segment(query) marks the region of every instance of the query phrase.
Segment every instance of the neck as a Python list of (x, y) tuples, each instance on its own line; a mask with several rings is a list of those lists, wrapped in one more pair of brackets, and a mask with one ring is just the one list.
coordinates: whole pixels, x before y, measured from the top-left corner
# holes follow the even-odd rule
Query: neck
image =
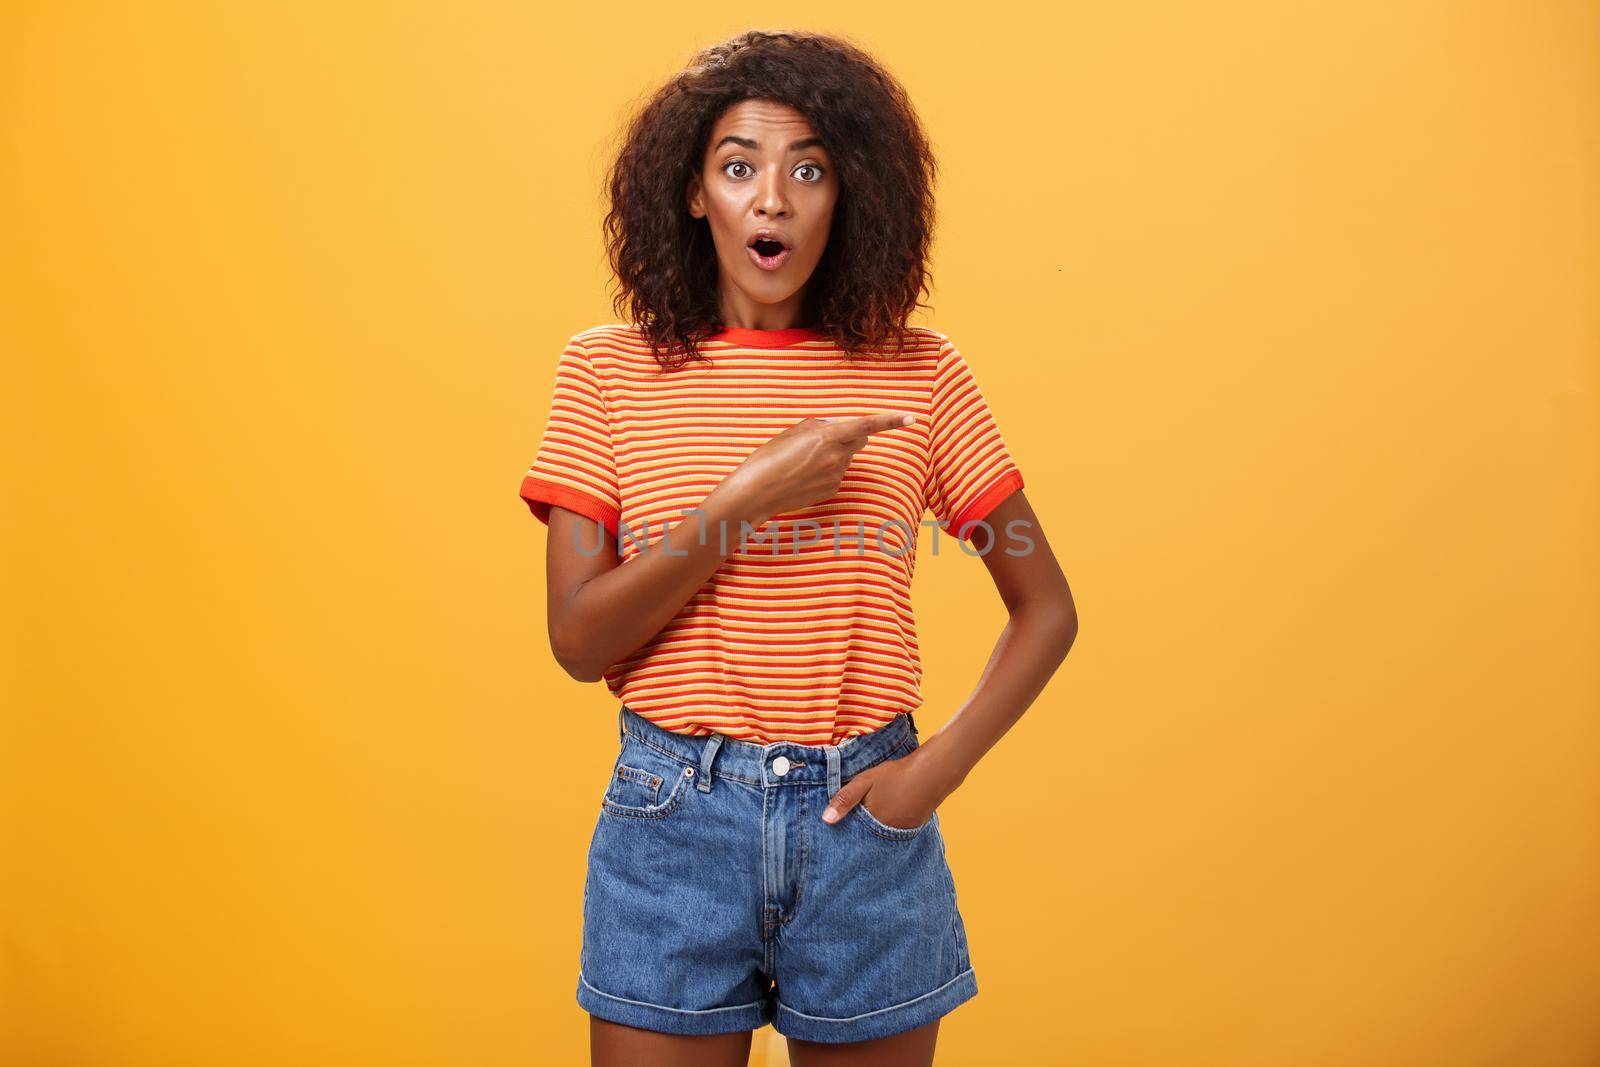
[(806, 328), (802, 320), (806, 290), (805, 286), (778, 304), (764, 304), (754, 301), (740, 291), (725, 291), (719, 303), (719, 316), (723, 324), (729, 329), (772, 331), (801, 329)]

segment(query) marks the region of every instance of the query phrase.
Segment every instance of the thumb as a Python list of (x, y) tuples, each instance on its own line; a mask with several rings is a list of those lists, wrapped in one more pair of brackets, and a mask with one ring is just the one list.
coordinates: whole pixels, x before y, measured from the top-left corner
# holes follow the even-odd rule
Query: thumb
[(858, 774), (830, 797), (822, 816), (825, 822), (836, 823), (852, 808), (858, 803), (870, 787), (870, 781)]

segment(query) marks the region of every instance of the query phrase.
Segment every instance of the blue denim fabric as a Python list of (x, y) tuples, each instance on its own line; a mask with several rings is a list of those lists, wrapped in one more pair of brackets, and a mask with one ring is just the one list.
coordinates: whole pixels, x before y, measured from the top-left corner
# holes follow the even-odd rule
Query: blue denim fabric
[(619, 711), (621, 749), (611, 772), (588, 853), (577, 1000), (597, 1017), (647, 1029), (683, 1034), (709, 1034), (752, 1029), (769, 1023), (786, 1036), (825, 1042), (859, 1041), (916, 1028), (948, 1012), (978, 992), (937, 813), (916, 829), (885, 825), (859, 804), (832, 826), (819, 818), (829, 796), (863, 769), (909, 754), (919, 744), (910, 715), (839, 745), (755, 744), (716, 734), (698, 737), (666, 731), (624, 706)]

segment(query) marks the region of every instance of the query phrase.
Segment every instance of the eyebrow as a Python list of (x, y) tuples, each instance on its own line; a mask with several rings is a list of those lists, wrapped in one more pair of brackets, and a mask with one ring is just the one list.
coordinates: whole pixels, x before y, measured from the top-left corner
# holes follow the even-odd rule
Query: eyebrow
[[(723, 137), (713, 149), (713, 153), (730, 142), (751, 150), (759, 149), (759, 143), (753, 139), (730, 134)], [(811, 137), (794, 141), (788, 146), (788, 150), (792, 152), (812, 147), (823, 147), (823, 140), (819, 137)]]

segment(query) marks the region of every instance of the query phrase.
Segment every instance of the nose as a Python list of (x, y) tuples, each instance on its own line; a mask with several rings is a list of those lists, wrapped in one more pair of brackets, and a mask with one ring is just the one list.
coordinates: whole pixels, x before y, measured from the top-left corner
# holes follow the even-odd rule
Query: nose
[(755, 212), (762, 217), (781, 217), (788, 214), (787, 203), (784, 193), (783, 176), (774, 168), (770, 168), (756, 189)]

